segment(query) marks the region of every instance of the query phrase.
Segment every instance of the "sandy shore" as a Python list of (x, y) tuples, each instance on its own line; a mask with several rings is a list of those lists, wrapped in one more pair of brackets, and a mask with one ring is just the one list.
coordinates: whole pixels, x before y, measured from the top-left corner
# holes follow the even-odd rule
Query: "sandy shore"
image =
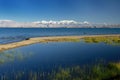
[(25, 46), (37, 43), (42, 43), (53, 42), (57, 42), (70, 41), (74, 41), (79, 40), (86, 37), (100, 37), (105, 36), (103, 37), (107, 37), (111, 36), (109, 37), (114, 36), (120, 36), (120, 34), (116, 34), (118, 35), (93, 35), (79, 36), (62, 36), (48, 37), (42, 37), (30, 38), (30, 39), (18, 42), (11, 43), (7, 44), (0, 44), (0, 51), (2, 51), (10, 49), (19, 47), (24, 46)]

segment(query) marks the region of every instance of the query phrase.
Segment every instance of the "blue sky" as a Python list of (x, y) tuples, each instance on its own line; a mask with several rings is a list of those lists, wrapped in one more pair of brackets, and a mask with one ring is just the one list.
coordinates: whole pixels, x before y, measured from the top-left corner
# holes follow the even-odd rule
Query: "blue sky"
[(18, 21), (25, 22), (29, 22), (41, 20), (66, 20), (64, 19), (70, 20), (83, 21), (87, 21), (97, 23), (105, 23), (103, 22), (110, 23), (120, 23), (120, 0), (0, 0), (0, 19), (6, 19)]

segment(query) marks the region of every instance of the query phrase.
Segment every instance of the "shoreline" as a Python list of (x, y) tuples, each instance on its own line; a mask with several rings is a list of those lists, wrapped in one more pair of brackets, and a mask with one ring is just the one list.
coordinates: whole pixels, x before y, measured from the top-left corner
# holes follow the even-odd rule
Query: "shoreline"
[(29, 45), (37, 43), (42, 43), (55, 42), (66, 42), (79, 41), (77, 40), (81, 41), (79, 40), (87, 37), (110, 37), (119, 36), (120, 38), (120, 34), (109, 34), (107, 35), (87, 35), (73, 36), (55, 36), (47, 37), (43, 37), (29, 38), (29, 39), (18, 42), (11, 43), (5, 44), (0, 44), (0, 51), (8, 50), (11, 49), (15, 48)]

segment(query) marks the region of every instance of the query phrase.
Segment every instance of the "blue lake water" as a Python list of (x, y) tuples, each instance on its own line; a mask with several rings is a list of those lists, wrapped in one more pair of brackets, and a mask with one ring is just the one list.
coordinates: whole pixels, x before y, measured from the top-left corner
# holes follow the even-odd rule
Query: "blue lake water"
[[(38, 74), (41, 72), (50, 72), (53, 70), (55, 70), (60, 67), (67, 67), (89, 65), (95, 64), (100, 62), (104, 63), (115, 62), (119, 62), (120, 60), (120, 44), (117, 45), (107, 44), (103, 42), (97, 43), (86, 43), (83, 41), (79, 41), (81, 42), (58, 42), (40, 43), (34, 44), (27, 46), (25, 46), (0, 52), (0, 79), (3, 80), (17, 80), (16, 78), (16, 76), (24, 75), (23, 76), (23, 77), (19, 79), (18, 80), (31, 80), (29, 79), (29, 75), (32, 71), (33, 74)], [(0, 30), (0, 43), (2, 44), (17, 41), (24, 40), (25, 38), (32, 37), (52, 36), (73, 35), (84, 35), (103, 34), (120, 34), (120, 29), (106, 29), (108, 28), (102, 29), (76, 29), (78, 28), (72, 29), (62, 28), (58, 29), (54, 29), (30, 28), (22, 29), (24, 28), (19, 28), (17, 29), (13, 28), (7, 29), (9, 28), (3, 28), (1, 29)], [(47, 80), (45, 79), (39, 79), (42, 80)]]
[(94, 28), (0, 28), (0, 44), (3, 44), (13, 42), (19, 41), (23, 40), (27, 38), (36, 37), (51, 36), (61, 36), (65, 35), (63, 36), (68, 35), (89, 35), (104, 34), (120, 34), (120, 28), (98, 28), (100, 29)]
[[(15, 80), (15, 75), (18, 75), (20, 71), (21, 72), (24, 73), (24, 77), (21, 79), (19, 80), (28, 80), (28, 73), (33, 72), (48, 72), (60, 67), (60, 66), (65, 67), (78, 66), (86, 65), (86, 64), (90, 66), (90, 65), (101, 62), (101, 61), (105, 63), (114, 62), (119, 62), (120, 60), (120, 47), (119, 45), (115, 46), (106, 44), (101, 42), (102, 43), (86, 43), (82, 41), (80, 42), (57, 42), (43, 43), (39, 43), (27, 46), (22, 47), (9, 50), (2, 52), (1, 51), (0, 58), (0, 77), (4, 76), (5, 75), (9, 76), (10, 79)], [(11, 55), (11, 56), (9, 55), (10, 53)]]

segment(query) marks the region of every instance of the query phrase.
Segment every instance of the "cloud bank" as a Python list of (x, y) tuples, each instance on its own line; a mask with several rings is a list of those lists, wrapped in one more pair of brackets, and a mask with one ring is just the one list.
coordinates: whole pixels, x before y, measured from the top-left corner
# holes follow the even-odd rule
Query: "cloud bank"
[(120, 28), (120, 25), (118, 24), (94, 24), (87, 21), (82, 22), (78, 22), (73, 20), (68, 20), (54, 21), (52, 20), (48, 21), (42, 20), (42, 21), (28, 22), (18, 22), (11, 20), (0, 20), (0, 27), (4, 27), (2, 28), (7, 27), (18, 27), (29, 28), (33, 27), (34, 28), (62, 28), (60, 27), (69, 28)]

